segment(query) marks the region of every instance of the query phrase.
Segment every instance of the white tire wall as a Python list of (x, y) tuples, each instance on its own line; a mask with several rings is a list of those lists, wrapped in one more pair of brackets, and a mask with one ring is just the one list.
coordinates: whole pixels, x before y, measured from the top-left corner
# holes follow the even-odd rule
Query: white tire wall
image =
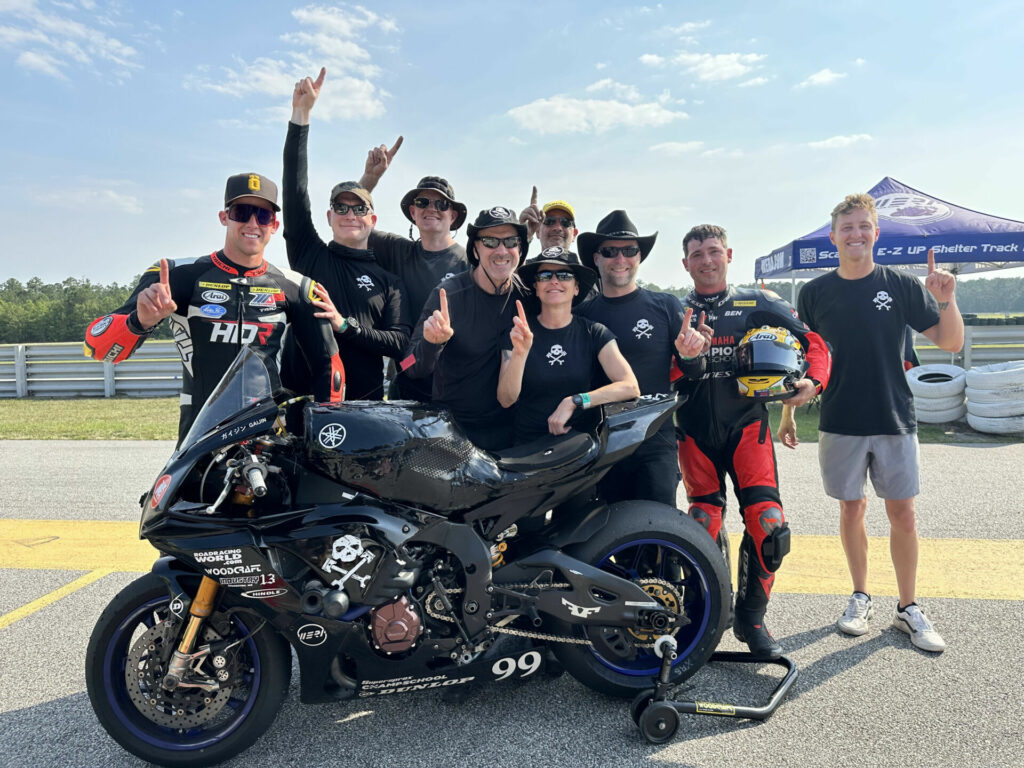
[(993, 434), (1024, 434), (1024, 416), (1016, 416), (1000, 418), (980, 416), (968, 413), (967, 418), (968, 424), (977, 431)]
[(965, 392), (968, 402), (979, 403), (1000, 403), (1012, 401), (1024, 400), (1024, 385), (1017, 387), (1011, 387), (995, 389), (980, 389), (969, 387), (965, 388)]
[(966, 381), (968, 386), (974, 389), (995, 390), (1021, 387), (1024, 388), (1024, 360), (1017, 360), (1008, 362), (974, 367), (968, 372)]
[(910, 388), (915, 397), (932, 398), (949, 397), (963, 392), (966, 384), (966, 373), (964, 369), (958, 366), (946, 364), (930, 364), (914, 367), (906, 372), (906, 377)]
[(955, 408), (964, 404), (964, 396), (962, 393), (944, 397), (914, 397), (914, 404), (917, 412), (926, 411), (943, 411)]
[(1020, 416), (1024, 416), (1024, 400), (1009, 401), (990, 403), (978, 403), (968, 400), (967, 405), (968, 413), (983, 417), (995, 417), (1000, 418)]
[(960, 405), (949, 409), (932, 411), (926, 410), (916, 410), (916, 417), (918, 422), (932, 424), (941, 424), (953, 422), (960, 420), (967, 414), (967, 409), (965, 404), (961, 403)]

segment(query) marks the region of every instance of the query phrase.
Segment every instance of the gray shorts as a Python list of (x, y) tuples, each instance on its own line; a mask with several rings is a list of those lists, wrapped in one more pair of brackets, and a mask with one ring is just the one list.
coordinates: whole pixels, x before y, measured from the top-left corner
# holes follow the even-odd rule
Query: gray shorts
[(894, 500), (910, 498), (919, 494), (919, 470), (920, 466), (919, 447), (916, 433), (907, 434), (862, 436), (838, 434), (819, 431), (818, 456), (825, 494), (840, 500), (851, 501), (865, 497), (866, 477), (869, 473), (876, 494), (879, 498)]

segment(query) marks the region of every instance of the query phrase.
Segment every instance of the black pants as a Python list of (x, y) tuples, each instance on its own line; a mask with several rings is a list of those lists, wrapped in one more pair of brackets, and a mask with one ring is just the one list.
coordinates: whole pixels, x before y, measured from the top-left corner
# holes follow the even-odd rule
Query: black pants
[(615, 465), (601, 481), (598, 488), (608, 503), (629, 500), (650, 500), (677, 507), (677, 492), (681, 476), (678, 465), (676, 445), (673, 431), (662, 429), (639, 447), (635, 453)]

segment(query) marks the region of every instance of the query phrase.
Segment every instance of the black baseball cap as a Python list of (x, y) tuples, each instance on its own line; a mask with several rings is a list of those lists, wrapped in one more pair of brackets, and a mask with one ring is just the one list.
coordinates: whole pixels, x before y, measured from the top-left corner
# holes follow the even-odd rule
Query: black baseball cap
[(279, 212), (281, 209), (277, 202), (278, 190), (277, 185), (267, 177), (257, 173), (243, 173), (230, 176), (226, 182), (224, 207), (227, 208), (236, 200), (243, 197), (257, 197), (269, 202), (275, 211)]

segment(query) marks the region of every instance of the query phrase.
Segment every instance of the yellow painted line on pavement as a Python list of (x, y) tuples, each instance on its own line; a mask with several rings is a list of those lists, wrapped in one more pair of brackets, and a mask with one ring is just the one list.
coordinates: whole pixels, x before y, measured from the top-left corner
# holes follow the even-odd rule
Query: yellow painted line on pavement
[(77, 579), (15, 610), (0, 616), (0, 630), (37, 611), (108, 575), (114, 571), (107, 569), (98, 569), (85, 574)]
[(138, 522), (43, 520), (26, 520), (8, 519), (0, 521), (0, 568), (46, 570), (83, 570), (106, 569), (110, 571), (135, 572), (147, 572), (160, 554), (149, 542), (138, 539)]

